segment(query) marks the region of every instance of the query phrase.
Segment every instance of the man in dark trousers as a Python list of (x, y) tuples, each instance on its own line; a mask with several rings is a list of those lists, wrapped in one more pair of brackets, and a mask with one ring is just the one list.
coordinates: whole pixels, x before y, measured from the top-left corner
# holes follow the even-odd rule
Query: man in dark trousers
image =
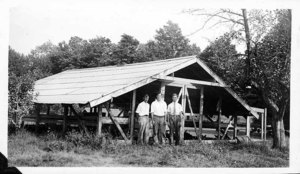
[(151, 119), (153, 119), (154, 125), (154, 140), (157, 145), (159, 139), (160, 144), (165, 144), (165, 140), (166, 136), (165, 133), (165, 129), (167, 121), (166, 119), (167, 113), (167, 105), (164, 100), (163, 102), (162, 96), (159, 92), (156, 97), (156, 100), (152, 102), (151, 107)]
[(139, 129), (138, 138), (138, 144), (148, 144), (149, 136), (149, 117), (150, 105), (148, 104), (149, 96), (147, 93), (143, 98), (143, 102), (141, 102), (138, 106), (136, 110), (136, 112), (138, 116)]
[(178, 103), (178, 97), (176, 93), (175, 92), (172, 96), (172, 98), (173, 102), (168, 105), (168, 113), (170, 132), (170, 144), (172, 145), (174, 142), (174, 132), (175, 134), (175, 145), (177, 145), (179, 144), (180, 136), (180, 132), (181, 120), (183, 116), (183, 110), (181, 104)]

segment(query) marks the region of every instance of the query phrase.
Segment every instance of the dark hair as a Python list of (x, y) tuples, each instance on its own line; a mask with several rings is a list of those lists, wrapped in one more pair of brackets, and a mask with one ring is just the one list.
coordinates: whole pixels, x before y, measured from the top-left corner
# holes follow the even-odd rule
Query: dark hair
[(174, 93), (173, 92), (172, 97), (175, 96), (177, 97), (178, 96), (177, 93)]
[(159, 95), (163, 95), (161, 93), (157, 93), (156, 96), (157, 97)]
[(148, 93), (147, 95), (146, 93), (143, 98), (149, 97)]

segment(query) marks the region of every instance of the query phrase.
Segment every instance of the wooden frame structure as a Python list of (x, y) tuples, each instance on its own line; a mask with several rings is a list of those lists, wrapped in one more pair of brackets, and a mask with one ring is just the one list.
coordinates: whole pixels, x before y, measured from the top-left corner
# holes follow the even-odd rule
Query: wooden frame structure
[[(219, 77), (200, 60), (193, 56), (187, 57), (128, 65), (123, 67), (113, 67), (94, 69), (68, 71), (38, 81), (36, 90), (45, 94), (37, 97), (36, 104), (36, 116), (34, 117), (37, 133), (40, 122), (54, 122), (62, 124), (62, 133), (66, 132), (68, 125), (76, 124), (88, 134), (87, 126), (96, 126), (96, 131), (99, 136), (102, 136), (104, 126), (108, 124), (115, 126), (123, 139), (128, 143), (134, 141), (135, 115), (135, 111), (137, 103), (142, 91), (139, 89), (154, 83), (160, 83), (158, 88), (165, 99), (168, 93), (167, 87), (180, 88), (179, 95), (183, 107), (184, 117), (181, 122), (180, 137), (180, 142), (184, 142), (185, 131), (189, 130), (187, 126), (190, 116), (192, 119), (192, 126), (198, 140), (204, 140), (203, 129), (209, 126), (215, 128), (217, 133), (217, 139), (222, 140), (230, 138), (228, 135), (229, 130), (233, 129), (233, 140), (238, 136), (237, 131), (238, 124), (237, 117), (246, 114), (251, 115), (255, 118), (258, 118), (262, 110), (258, 108), (252, 108), (226, 85)], [(112, 112), (111, 104), (117, 99), (122, 97), (127, 101), (131, 101), (127, 107), (128, 112), (127, 117), (119, 117), (125, 111), (123, 110), (117, 114)], [(101, 86), (91, 87), (81, 83), (81, 76), (75, 82), (67, 78), (83, 74), (88, 78), (90, 71), (99, 73), (103, 73), (103, 77), (96, 77), (91, 75), (91, 79), (97, 78), (99, 80), (90, 82), (91, 85), (97, 84)], [(81, 96), (73, 99), (69, 96), (70, 91), (80, 91), (83, 89), (89, 89), (94, 90), (96, 95), (100, 89), (111, 92), (104, 93), (97, 97), (85, 97), (84, 94), (73, 94)], [(64, 109), (64, 113), (61, 117), (56, 115), (51, 116), (50, 107), (51, 104), (61, 104)], [(90, 115), (84, 115), (82, 110), (76, 110), (72, 105), (77, 104), (90, 108)], [(227, 107), (233, 105), (227, 102), (232, 102), (240, 108), (242, 114), (234, 111), (229, 115)], [(60, 86), (56, 84), (63, 84), (61, 79), (66, 79), (72, 83), (78, 83), (78, 89), (70, 84)], [(40, 114), (40, 104), (47, 104), (47, 109), (46, 114)], [(265, 140), (266, 117), (263, 117), (262, 128), (263, 135)], [(250, 115), (247, 119), (247, 135), (250, 135)], [(229, 118), (227, 122), (223, 124), (222, 119), (224, 115)], [(217, 114), (218, 119), (215, 121), (210, 117)], [(128, 136), (124, 130), (124, 126), (128, 126)], [(207, 107), (215, 108), (216, 105), (217, 109), (207, 111)], [(119, 75), (129, 80), (125, 80), (117, 76)], [(190, 94), (189, 90), (194, 90), (194, 94)], [(58, 119), (55, 121), (51, 120), (50, 117)], [(61, 92), (60, 89), (67, 91), (66, 93)], [(117, 68), (120, 72), (113, 70)], [(61, 96), (56, 98), (51, 96)], [(27, 120), (34, 119), (28, 117)], [(129, 77), (133, 78), (131, 82)], [(87, 84), (90, 79), (87, 79)], [(149, 71), (154, 73), (148, 73)]]

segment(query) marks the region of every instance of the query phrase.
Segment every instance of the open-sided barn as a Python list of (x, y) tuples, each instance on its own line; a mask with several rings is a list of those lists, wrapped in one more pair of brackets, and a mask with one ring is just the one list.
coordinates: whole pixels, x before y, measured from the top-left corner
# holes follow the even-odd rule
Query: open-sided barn
[[(63, 125), (63, 131), (65, 131), (69, 125), (79, 125), (83, 130), (87, 131), (86, 127), (90, 126), (97, 127), (97, 133), (101, 135), (104, 125), (111, 124), (115, 125), (124, 139), (128, 142), (132, 141), (134, 136), (134, 122), (135, 110), (138, 103), (142, 101), (142, 97), (146, 93), (150, 95), (150, 103), (154, 100), (156, 92), (162, 92), (166, 103), (171, 103), (171, 94), (175, 93), (179, 94), (180, 98), (179, 102), (182, 104), (185, 115), (184, 125), (181, 130), (182, 140), (185, 131), (193, 131), (199, 139), (205, 139), (205, 133), (204, 129), (208, 128), (214, 130), (216, 134), (215, 139), (236, 139), (238, 127), (238, 117), (246, 118), (246, 135), (250, 136), (250, 118), (262, 119), (262, 138), (265, 138), (266, 121), (264, 116), (267, 110), (251, 107), (242, 99), (219, 77), (204, 63), (199, 59), (194, 56), (176, 58), (139, 63), (91, 68), (68, 70), (36, 81), (33, 92), (37, 95), (34, 100), (37, 110), (37, 114), (30, 117), (24, 118), (24, 122), (34, 122), (38, 131), (39, 124), (50, 123), (59, 123)], [(52, 104), (60, 104), (64, 109), (64, 115), (50, 114)], [(48, 106), (48, 110), (45, 114), (40, 113), (40, 105)], [(232, 137), (227, 133), (232, 131)], [(223, 118), (227, 118), (226, 122)]]

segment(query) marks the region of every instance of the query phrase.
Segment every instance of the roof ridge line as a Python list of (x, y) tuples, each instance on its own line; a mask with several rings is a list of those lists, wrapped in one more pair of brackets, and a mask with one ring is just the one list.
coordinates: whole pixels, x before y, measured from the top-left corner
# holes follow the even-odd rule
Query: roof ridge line
[(102, 66), (94, 67), (86, 68), (70, 69), (63, 71), (64, 72), (76, 71), (83, 70), (91, 69), (106, 68), (120, 67), (129, 66), (142, 64), (146, 64), (150, 63), (159, 62), (170, 61), (175, 60), (186, 59), (191, 58), (189, 59), (196, 58), (196, 55), (191, 55), (193, 56), (188, 56), (180, 57), (165, 59), (155, 60), (151, 61), (139, 62), (127, 64), (121, 66), (119, 65), (114, 65)]

